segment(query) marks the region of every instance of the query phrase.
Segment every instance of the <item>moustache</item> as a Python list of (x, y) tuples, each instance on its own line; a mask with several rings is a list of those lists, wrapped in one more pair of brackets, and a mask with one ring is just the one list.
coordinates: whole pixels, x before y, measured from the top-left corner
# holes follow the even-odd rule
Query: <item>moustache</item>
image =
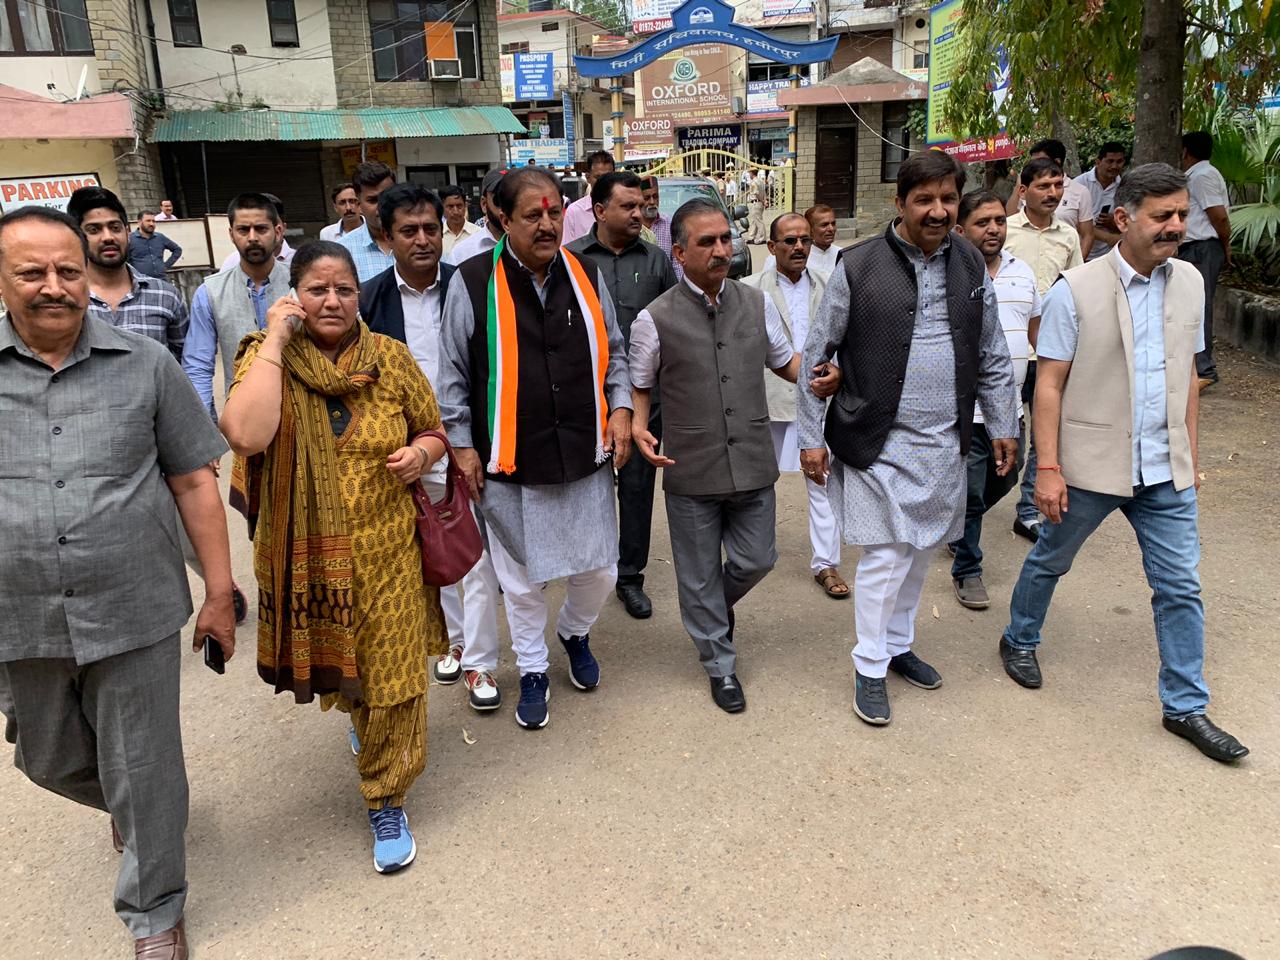
[(70, 308), (74, 308), (78, 305), (68, 297), (49, 297), (39, 296), (31, 303), (31, 307), (35, 309), (50, 306), (61, 306)]
[(923, 226), (927, 227), (936, 228), (950, 229), (952, 225), (949, 219), (934, 219), (930, 218), (923, 221)]
[(1181, 243), (1183, 238), (1183, 233), (1162, 233), (1155, 238), (1155, 242), (1160, 243)]
[(540, 231), (535, 233), (534, 240), (535, 243), (545, 241), (557, 242), (557, 236), (552, 232), (548, 232)]
[(714, 270), (722, 267), (726, 267), (730, 265), (730, 259), (725, 257), (713, 256), (708, 263), (708, 268)]

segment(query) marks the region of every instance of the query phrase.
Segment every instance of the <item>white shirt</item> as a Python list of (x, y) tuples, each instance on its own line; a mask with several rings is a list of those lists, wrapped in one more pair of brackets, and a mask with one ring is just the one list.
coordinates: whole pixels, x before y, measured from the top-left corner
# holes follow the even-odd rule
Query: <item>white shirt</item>
[[(328, 225), (321, 229), (318, 239), (330, 241), (336, 241), (347, 233), (343, 229), (341, 219), (338, 222)], [(363, 225), (363, 218), (360, 223)]]
[(157, 222), (164, 221), (171, 221), (179, 219), (176, 215), (166, 214), (162, 212), (155, 214), (155, 219)]
[[(660, 364), (660, 339), (652, 316), (646, 308), (640, 312), (633, 323), (628, 354), (630, 374), (633, 386), (642, 389), (652, 389), (656, 382)], [(765, 363), (771, 370), (786, 367), (796, 352), (786, 334), (782, 319), (771, 297), (763, 297), (768, 350)], [(686, 277), (682, 281), (706, 303), (711, 303), (701, 289)], [(724, 281), (717, 296), (718, 301), (726, 285)]]
[[(219, 272), (237, 268), (240, 262), (240, 255), (238, 251), (234, 251), (223, 261)], [(282, 243), (281, 252), (276, 258), (279, 262), (288, 263), (292, 260), (295, 252), (285, 239)]]
[(732, 199), (736, 199), (738, 192), (738, 182), (736, 178), (725, 181), (725, 196)]
[[(1097, 180), (1096, 166), (1080, 175), (1074, 182), (1082, 185), (1088, 190), (1093, 202), (1093, 219), (1096, 220), (1102, 213), (1105, 206), (1109, 212), (1113, 212), (1116, 189), (1120, 182), (1119, 176), (1106, 188)], [(1098, 239), (1085, 257), (1086, 261), (1095, 259), (1112, 249), (1111, 245)]]
[(1206, 212), (1211, 207), (1220, 206), (1229, 211), (1229, 201), (1225, 180), (1217, 169), (1207, 160), (1200, 160), (1186, 171), (1190, 202), (1190, 209), (1185, 237), (1185, 241), (1218, 240), (1218, 235)]
[[(1005, 335), (1014, 369), (1016, 395), (1020, 395), (1027, 372), (1030, 353), (1029, 331), (1030, 319), (1041, 315), (1042, 304), (1034, 271), (1026, 261), (1017, 258), (1005, 250), (1001, 250), (1001, 265), (992, 281), (996, 293), (1001, 324)], [(980, 406), (975, 404), (974, 423), (984, 422)]]
[(454, 234), (445, 223), (442, 232), (442, 256), (447, 258), (454, 248), (459, 244), (483, 228), (464, 219), (462, 229), (458, 234)]
[(393, 266), (395, 281), (400, 294), (407, 345), (423, 373), (432, 384), (437, 383), (439, 366), (439, 332), (442, 314), (439, 272), (436, 280), (424, 292), (420, 293), (404, 281), (397, 268)]
[(450, 253), (444, 257), (445, 262), (456, 266), (477, 255), (493, 250), (497, 246), (497, 241), (488, 229), (483, 228), (455, 245)]

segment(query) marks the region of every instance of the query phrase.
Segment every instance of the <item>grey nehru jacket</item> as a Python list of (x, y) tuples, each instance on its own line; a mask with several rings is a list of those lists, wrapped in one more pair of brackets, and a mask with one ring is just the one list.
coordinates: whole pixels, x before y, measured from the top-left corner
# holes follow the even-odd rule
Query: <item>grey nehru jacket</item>
[(0, 318), (0, 593), (0, 662), (42, 658), (73, 658), (81, 665), (150, 645), (179, 632), (193, 611), (179, 539), (175, 501), (163, 478), (190, 473), (225, 454), (227, 447), (173, 356), (160, 343), (88, 316), (71, 355), (56, 372), (33, 353), (6, 317)]
[(638, 316), (632, 332), (631, 372), (633, 385), (646, 390), (659, 381), (662, 392), (664, 453), (676, 463), (663, 469), (663, 490), (669, 494), (689, 496), (721, 496), (771, 486), (778, 477), (765, 389), (766, 370), (787, 366), (793, 355), (775, 306), (758, 291), (732, 280), (725, 281), (714, 307), (687, 279), (660, 296)]

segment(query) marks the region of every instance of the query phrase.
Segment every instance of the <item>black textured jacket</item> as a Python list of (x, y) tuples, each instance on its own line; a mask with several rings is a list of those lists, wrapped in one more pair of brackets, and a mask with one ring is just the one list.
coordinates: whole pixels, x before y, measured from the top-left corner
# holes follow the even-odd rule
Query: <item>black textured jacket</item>
[[(892, 222), (883, 235), (843, 250), (839, 268), (845, 269), (850, 291), (850, 315), (847, 330), (836, 354), (844, 377), (840, 389), (829, 407), (824, 434), (833, 454), (851, 467), (866, 469), (878, 458), (897, 415), (915, 326), (918, 293), (915, 269)], [(986, 267), (980, 252), (967, 240), (954, 233), (944, 254), (947, 268), (947, 310), (954, 345), (957, 418), (962, 456), (967, 453), (971, 442), (984, 307), (983, 296)]]

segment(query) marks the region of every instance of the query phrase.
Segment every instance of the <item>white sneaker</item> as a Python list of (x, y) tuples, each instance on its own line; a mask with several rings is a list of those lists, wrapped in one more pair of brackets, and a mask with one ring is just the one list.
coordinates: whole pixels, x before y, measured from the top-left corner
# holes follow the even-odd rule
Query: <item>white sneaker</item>
[(457, 682), (462, 677), (462, 670), (461, 659), (463, 650), (461, 646), (453, 646), (446, 655), (439, 658), (433, 668), (433, 676), (437, 683), (444, 685), (449, 685)]
[(469, 702), (473, 709), (480, 712), (495, 710), (501, 706), (501, 695), (495, 678), (487, 671), (477, 671), (467, 670), (465, 674), (465, 682), (469, 692)]

